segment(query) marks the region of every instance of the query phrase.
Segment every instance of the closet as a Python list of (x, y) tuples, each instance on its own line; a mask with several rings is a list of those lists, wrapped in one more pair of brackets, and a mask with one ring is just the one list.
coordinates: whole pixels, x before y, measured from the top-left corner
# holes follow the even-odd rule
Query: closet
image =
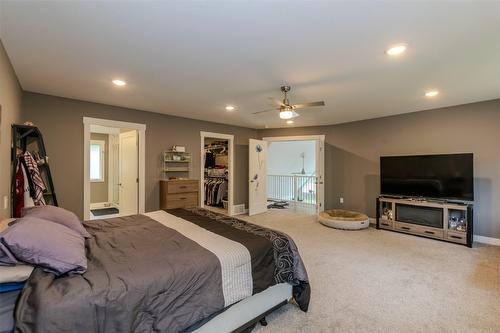
[(202, 136), (203, 150), (202, 149), (203, 157), (202, 162), (203, 172), (202, 179), (203, 177), (202, 193), (203, 205), (205, 208), (224, 213), (229, 213), (229, 207), (231, 187), (230, 171), (230, 157), (232, 149), (232, 140), (221, 137)]

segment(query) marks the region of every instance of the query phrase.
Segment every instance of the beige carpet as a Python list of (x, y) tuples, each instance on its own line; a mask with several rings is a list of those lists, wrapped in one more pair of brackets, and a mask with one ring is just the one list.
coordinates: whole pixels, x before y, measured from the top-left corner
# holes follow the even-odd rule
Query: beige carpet
[(309, 312), (303, 313), (296, 306), (288, 304), (267, 317), (268, 327), (257, 326), (254, 332), (456, 332), (500, 332), (500, 248), (478, 244), (472, 249), (463, 246), (371, 228), (360, 231), (343, 231), (328, 228), (316, 222), (315, 217), (286, 211), (273, 210), (268, 213), (252, 217), (242, 217), (252, 222), (286, 232), (296, 241), (309, 274), (312, 291), (312, 295)]

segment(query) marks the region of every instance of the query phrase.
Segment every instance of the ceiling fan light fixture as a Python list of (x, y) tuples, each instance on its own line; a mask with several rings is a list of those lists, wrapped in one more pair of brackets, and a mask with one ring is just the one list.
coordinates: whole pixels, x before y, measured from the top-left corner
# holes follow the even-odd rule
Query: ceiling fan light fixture
[(282, 112), (281, 110), (279, 115), (281, 119), (291, 119), (293, 116), (293, 112), (290, 110), (283, 110)]

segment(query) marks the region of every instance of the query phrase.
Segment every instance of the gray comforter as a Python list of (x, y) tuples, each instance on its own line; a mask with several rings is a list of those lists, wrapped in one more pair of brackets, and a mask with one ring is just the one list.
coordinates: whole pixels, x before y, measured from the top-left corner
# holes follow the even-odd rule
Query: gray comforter
[[(82, 275), (57, 277), (38, 268), (29, 279), (19, 299), (16, 311), (16, 331), (28, 332), (180, 332), (215, 313), (219, 312), (225, 308), (221, 264), (215, 254), (180, 233), (159, 223), (144, 215), (88, 222), (85, 226), (92, 236), (87, 242), (88, 271)], [(309, 287), (305, 278), (297, 279), (295, 272), (297, 268), (305, 274), (302, 262), (293, 258), (296, 249), (293, 243), (277, 249), (273, 241), (261, 235), (239, 229), (221, 221), (215, 225), (224, 237), (240, 239), (249, 250), (252, 260), (253, 294), (276, 283), (287, 281), (295, 285), (294, 292), (303, 310), (307, 310), (309, 298)], [(191, 211), (178, 210), (170, 212), (202, 227), (210, 228), (209, 220), (217, 220), (215, 216), (209, 216), (202, 211)], [(285, 271), (277, 268), (276, 253), (290, 252), (287, 260), (292, 262)]]

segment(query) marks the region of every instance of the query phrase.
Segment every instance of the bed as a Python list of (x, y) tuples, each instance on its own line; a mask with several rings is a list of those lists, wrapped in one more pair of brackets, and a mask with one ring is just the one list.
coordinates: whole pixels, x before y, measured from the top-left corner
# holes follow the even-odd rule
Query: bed
[(244, 331), (268, 313), (293, 298), (302, 311), (307, 311), (310, 297), (310, 288), (305, 268), (293, 240), (285, 234), (237, 219), (198, 208), (150, 212), (142, 215), (85, 222), (85, 227), (92, 237), (86, 241), (87, 271), (81, 275), (69, 275), (58, 277), (39, 268), (35, 269), (18, 298), (15, 313), (16, 330), (22, 332), (44, 331), (73, 332), (233, 332)]

